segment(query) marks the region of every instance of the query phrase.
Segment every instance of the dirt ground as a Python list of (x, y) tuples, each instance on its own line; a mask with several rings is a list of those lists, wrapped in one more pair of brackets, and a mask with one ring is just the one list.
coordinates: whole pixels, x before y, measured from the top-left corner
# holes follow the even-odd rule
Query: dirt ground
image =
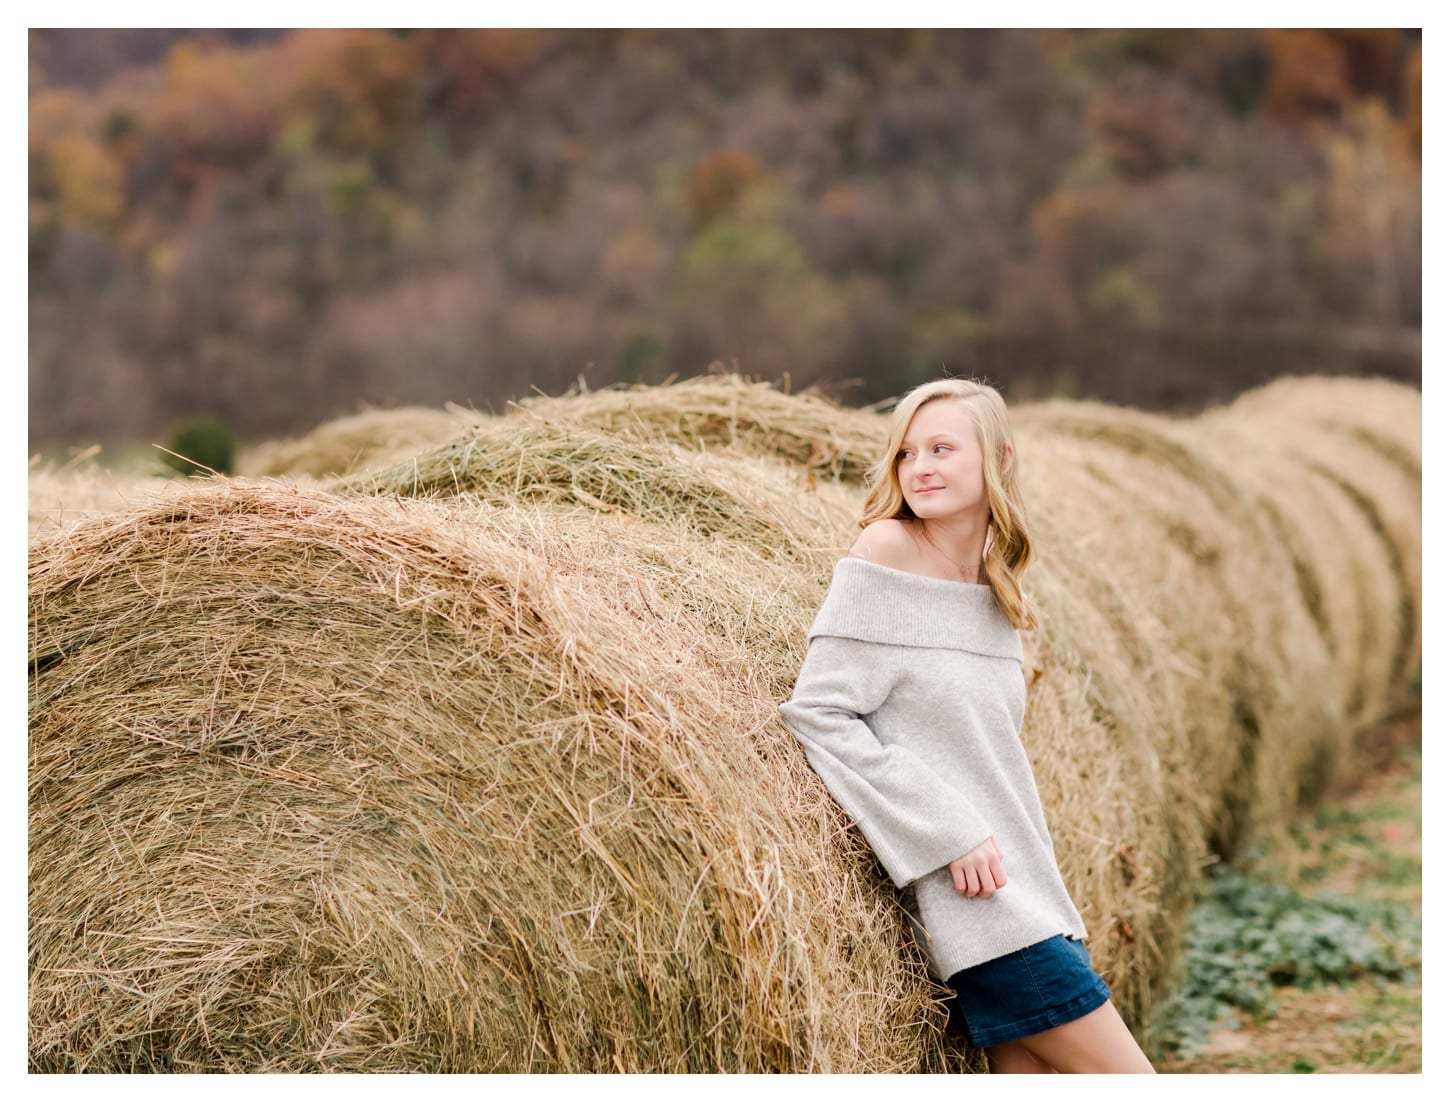
[[(1157, 1061), (1161, 1073), (1418, 1073), (1422, 1071), (1422, 987), (1369, 979), (1349, 987), (1310, 991), (1286, 987), (1277, 990), (1278, 1014), (1260, 1021), (1246, 1020), (1236, 1029), (1219, 1030), (1191, 1057)], [(1296, 854), (1291, 858), (1287, 882), (1305, 892), (1326, 891), (1401, 902), (1420, 915), (1422, 901), (1421, 732), (1419, 711), (1389, 724), (1378, 736), (1370, 756), (1372, 767), (1354, 789), (1328, 802), (1296, 831)]]

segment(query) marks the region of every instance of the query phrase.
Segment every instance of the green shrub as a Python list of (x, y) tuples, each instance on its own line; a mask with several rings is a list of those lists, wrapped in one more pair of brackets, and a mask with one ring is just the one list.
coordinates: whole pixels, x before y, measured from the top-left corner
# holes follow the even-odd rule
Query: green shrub
[(179, 421), (171, 430), (163, 457), (164, 463), (186, 475), (205, 473), (208, 469), (227, 476), (233, 472), (235, 444), (230, 429), (216, 417), (202, 416)]

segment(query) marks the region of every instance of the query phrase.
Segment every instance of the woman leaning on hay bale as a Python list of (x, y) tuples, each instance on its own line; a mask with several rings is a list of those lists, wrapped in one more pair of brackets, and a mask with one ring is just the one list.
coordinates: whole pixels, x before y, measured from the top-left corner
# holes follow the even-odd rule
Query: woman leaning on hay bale
[(857, 823), (913, 915), (932, 969), (955, 991), (950, 1017), (986, 1055), (992, 1072), (1152, 1072), (1152, 1068), (1111, 1002), (1109, 989), (1089, 963), (1084, 924), (1063, 883), (1020, 732), (1025, 705), (1020, 630), (1037, 626), (1019, 579), (1032, 558), (1003, 398), (990, 386), (945, 378), (915, 388), (898, 404), (890, 422), (888, 446), (871, 470), (860, 535), (847, 556), (837, 562), (827, 596), (809, 633), (808, 651), (783, 717), (835, 798)]

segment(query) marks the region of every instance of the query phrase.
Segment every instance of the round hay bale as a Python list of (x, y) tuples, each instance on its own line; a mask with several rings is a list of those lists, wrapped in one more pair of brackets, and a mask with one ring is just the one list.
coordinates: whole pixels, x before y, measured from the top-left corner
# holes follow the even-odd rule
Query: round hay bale
[(1422, 476), (1422, 397), (1419, 388), (1386, 379), (1336, 376), (1287, 376), (1240, 395), (1227, 409), (1245, 415), (1263, 414), (1273, 421), (1289, 420), (1339, 429), (1352, 433), (1400, 467), (1418, 483)]
[(330, 487), (340, 493), (416, 497), (464, 497), (493, 504), (536, 503), (589, 506), (603, 513), (616, 512), (659, 524), (680, 525), (703, 540), (725, 539), (752, 545), (767, 557), (800, 563), (817, 562), (822, 551), (842, 547), (842, 518), (838, 504), (854, 493), (847, 487), (815, 486), (790, 467), (764, 457), (741, 459), (619, 437), (591, 428), (530, 415), (486, 425), (442, 447), (399, 464), (336, 481)]
[(705, 375), (660, 386), (625, 386), (558, 397), (527, 398), (519, 404), (522, 409), (556, 421), (566, 421), (649, 442), (670, 442), (689, 448), (707, 447), (747, 455), (764, 455), (789, 460), (818, 475), (859, 482), (881, 444), (882, 435), (872, 414), (844, 408), (813, 391), (789, 396), (766, 382), (751, 382), (734, 373)]
[(1165, 741), (1155, 721), (1161, 713), (1120, 636), (1075, 581), (1060, 572), (1041, 571), (1031, 587), (1042, 616), (1042, 628), (1025, 639), (1024, 666), (1029, 685), (1022, 737), (1030, 758), (1064, 878), (1088, 930), (1094, 963), (1114, 990), (1116, 1005), (1131, 1025), (1145, 1021), (1179, 953), (1184, 916), (1191, 905), (1193, 876), (1204, 848), (1196, 798), (1181, 799), (1174, 790), (1173, 756), (1154, 742)]
[(1233, 460), (1241, 478), (1255, 480), (1266, 502), (1266, 510), (1283, 527), (1291, 526), (1300, 587), (1330, 632), (1331, 652), (1336, 656), (1346, 715), (1358, 731), (1374, 726), (1407, 701), (1420, 666), (1420, 484), (1360, 438), (1338, 429), (1231, 409), (1205, 416), (1195, 429), (1215, 439), (1239, 444)]
[[(986, 1070), (981, 1054), (946, 1035), (942, 991), (931, 981), (904, 911), (864, 841), (809, 768), (794, 741), (780, 724), (776, 703), (789, 695), (804, 654), (804, 628), (824, 595), (831, 566), (845, 546), (828, 550), (814, 569), (771, 561), (745, 545), (703, 542), (685, 526), (646, 522), (622, 513), (601, 514), (585, 508), (545, 504), (494, 506), (463, 495), (447, 499), (447, 507), (471, 529), (538, 557), (549, 573), (596, 607), (606, 608), (629, 620), (639, 632), (635, 645), (658, 666), (656, 680), (670, 683), (681, 673), (671, 657), (686, 648), (724, 699), (725, 724), (752, 744), (769, 777), (788, 779), (772, 812), (811, 824), (803, 863), (812, 866), (817, 852), (832, 852), (855, 879), (850, 888), (876, 908), (871, 917), (831, 915), (829, 922), (873, 922), (877, 937), (868, 948), (879, 955), (871, 967), (889, 969), (886, 981), (875, 973), (858, 982), (862, 989), (882, 990), (901, 1003), (899, 1012), (922, 1025), (915, 1057), (918, 1071)], [(860, 942), (841, 948), (855, 960), (863, 952)], [(659, 627), (689, 622), (688, 631), (660, 632)], [(828, 881), (816, 887), (827, 897), (840, 890)], [(879, 1054), (864, 1059), (863, 1067), (882, 1067)]]
[[(1059, 572), (1111, 616), (1112, 633), (1131, 642), (1132, 667), (1123, 673), (1144, 681), (1157, 706), (1153, 710), (1173, 718), (1182, 738), (1160, 743), (1159, 750), (1191, 770), (1201, 815), (1207, 820), (1221, 800), (1241, 748), (1236, 739), (1222, 737), (1232, 722), (1233, 697), (1230, 683), (1237, 640), (1235, 622), (1212, 588), (1212, 552), (1191, 541), (1171, 538), (1168, 522), (1143, 505), (1121, 470), (1130, 459), (1089, 440), (1024, 431), (1019, 433), (1026, 483), (1029, 470), (1045, 472), (1031, 481), (1036, 512), (1061, 533), (1054, 546), (1043, 548), (1043, 572)], [(1132, 474), (1178, 482), (1167, 469), (1149, 463)]]
[[(492, 505), (463, 495), (448, 502), (457, 515), (487, 534), (529, 553), (589, 594), (618, 604), (679, 609), (746, 664), (741, 676), (748, 678), (762, 700), (777, 701), (789, 696), (805, 654), (803, 623), (823, 599), (833, 562), (847, 547), (821, 550), (818, 564), (804, 568), (783, 563), (747, 544), (701, 540), (685, 526), (647, 522), (623, 513), (602, 513), (588, 508), (541, 505)], [(592, 587), (607, 577), (606, 590), (597, 593)]]
[(116, 515), (32, 547), (30, 633), (30, 1065), (33, 1070), (938, 1071), (967, 1059), (941, 1041), (942, 1014), (901, 949), (898, 915), (797, 754), (761, 754), (769, 701), (746, 710), (701, 655), (716, 643), (673, 609), (660, 617), (589, 600), (540, 561), (482, 533), (442, 503), (339, 497), (310, 489), (231, 482), (188, 486), (163, 506)]
[[(1164, 624), (1159, 636), (1178, 667), (1182, 693), (1168, 696), (1169, 708), (1182, 707), (1188, 719), (1194, 781), (1208, 788), (1211, 812), (1207, 825), (1212, 848), (1227, 857), (1252, 840), (1264, 841), (1282, 831), (1294, 811), (1298, 762), (1317, 756), (1316, 742), (1340, 720), (1320, 689), (1330, 672), (1329, 652), (1307, 610), (1297, 600), (1292, 561), (1252, 501), (1210, 450), (1170, 419), (1088, 403), (1047, 403), (1027, 408), (1021, 418), (1028, 433), (1056, 434), (1079, 441), (1078, 454), (1062, 456), (1058, 463), (1105, 485), (1118, 506), (1106, 502), (1084, 520), (1084, 533), (1099, 530), (1113, 568), (1132, 573), (1131, 589)], [(1081, 497), (1084, 490), (1059, 491), (1060, 498)]]
[(365, 411), (326, 422), (300, 437), (260, 443), (243, 449), (239, 458), (238, 473), (247, 477), (304, 476), (320, 479), (345, 476), (370, 467), (387, 465), (432, 448), (491, 418), (484, 414), (451, 404), (443, 409), (412, 407)]
[(1422, 580), (1421, 575), (1421, 479), (1417, 468), (1412, 471), (1390, 458), (1366, 436), (1343, 424), (1306, 422), (1287, 414), (1253, 413), (1232, 409), (1203, 421), (1200, 431), (1209, 432), (1222, 421), (1233, 421), (1257, 441), (1257, 449), (1266, 456), (1303, 463), (1336, 485), (1350, 498), (1361, 517), (1360, 523), (1381, 541), (1399, 589), (1398, 599), (1383, 609), (1397, 621), (1392, 657), (1391, 707), (1405, 699), (1420, 669)]

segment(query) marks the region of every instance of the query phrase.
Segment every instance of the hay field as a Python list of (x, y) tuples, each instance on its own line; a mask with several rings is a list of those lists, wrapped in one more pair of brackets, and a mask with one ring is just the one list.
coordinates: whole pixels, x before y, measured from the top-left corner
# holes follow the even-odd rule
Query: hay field
[[(32, 475), (30, 566), (30, 1066), (32, 1071), (935, 1071), (981, 1069), (980, 1056), (943, 1034), (945, 1015), (889, 885), (778, 719), (834, 561), (850, 542), (881, 417), (725, 375), (668, 386), (531, 400), (501, 417), (419, 410), (316, 429), (317, 457), (292, 440), (271, 476), (170, 481), (133, 496)], [(1025, 640), (1028, 708), (1023, 731), (1066, 878), (1088, 926), (1093, 956), (1130, 1023), (1147, 1016), (1176, 960), (1193, 881), (1206, 859), (1274, 841), (1356, 758), (1359, 736), (1419, 692), (1419, 393), (1375, 380), (1286, 379), (1196, 419), (1174, 420), (1084, 403), (1044, 403), (1013, 410), (1039, 559), (1027, 576), (1044, 625)]]

